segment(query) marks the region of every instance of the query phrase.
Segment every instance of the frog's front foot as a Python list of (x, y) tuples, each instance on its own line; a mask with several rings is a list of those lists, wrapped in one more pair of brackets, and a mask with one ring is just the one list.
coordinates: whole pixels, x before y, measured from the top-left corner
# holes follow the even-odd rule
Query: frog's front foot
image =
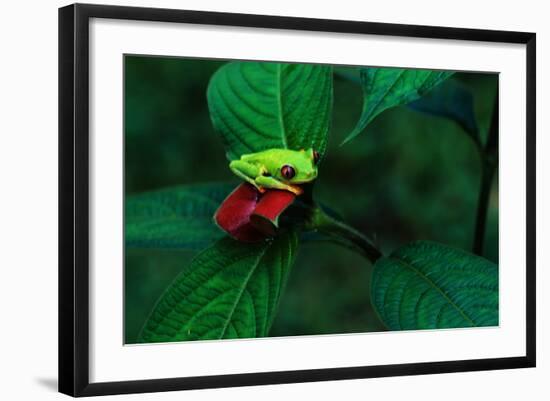
[(265, 188), (261, 186), (257, 186), (258, 192), (262, 194), (263, 194), (267, 191), (266, 190)]
[(289, 191), (293, 193), (297, 196), (301, 195), (303, 193), (303, 189), (301, 187), (294, 185), (289, 185)]

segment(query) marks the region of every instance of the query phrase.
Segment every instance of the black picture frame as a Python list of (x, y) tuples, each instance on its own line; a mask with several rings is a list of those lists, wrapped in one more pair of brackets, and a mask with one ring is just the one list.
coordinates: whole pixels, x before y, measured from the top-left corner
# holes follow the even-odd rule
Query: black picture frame
[[(535, 197), (536, 37), (535, 33), (424, 26), (226, 13), (98, 5), (74, 4), (59, 9), (59, 391), (72, 396), (82, 396), (242, 386), (410, 375), (534, 367), (536, 362), (535, 313)], [(516, 357), (372, 366), (239, 374), (94, 383), (89, 382), (89, 248), (89, 115), (89, 70), (89, 22), (91, 18), (154, 21), (214, 25), (395, 36), (525, 44), (527, 76), (526, 89), (527, 119), (526, 134), (527, 155), (526, 276), (526, 355)]]

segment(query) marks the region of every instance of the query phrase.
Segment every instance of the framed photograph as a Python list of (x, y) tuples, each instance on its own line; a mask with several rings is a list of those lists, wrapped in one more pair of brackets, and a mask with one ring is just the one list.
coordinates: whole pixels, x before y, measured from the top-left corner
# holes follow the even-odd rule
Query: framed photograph
[(161, 9), (77, 4), (59, 9), (59, 391), (74, 396), (83, 396), (531, 367), (535, 364), (535, 34), (531, 33)]

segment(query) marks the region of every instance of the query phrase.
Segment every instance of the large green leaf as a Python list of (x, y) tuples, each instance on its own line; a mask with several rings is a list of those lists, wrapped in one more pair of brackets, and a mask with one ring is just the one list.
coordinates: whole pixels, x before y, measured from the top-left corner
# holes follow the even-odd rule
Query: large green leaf
[(361, 68), (360, 72), (361, 84), (364, 96), (361, 116), (356, 126), (353, 130), (346, 138), (343, 143), (347, 142), (359, 135), (376, 116), (388, 108), (406, 104), (421, 97), (434, 87), (452, 75), (454, 72), (411, 69), (387, 68)]
[(181, 273), (160, 299), (142, 330), (140, 342), (165, 342), (172, 341), (262, 337), (267, 335), (271, 326), (295, 256), (298, 243), (297, 236), (293, 231), (279, 236), (272, 240), (257, 244), (245, 244), (226, 237), (198, 255), (192, 262), (189, 268)]
[(326, 147), (331, 116), (333, 95), (332, 84), (332, 68), (328, 66), (301, 64), (291, 64), (256, 62), (230, 62), (219, 69), (210, 80), (207, 92), (209, 110), (214, 127), (222, 135), (229, 160), (237, 159), (243, 154), (252, 153), (271, 148), (285, 148), (298, 150), (302, 148), (313, 148), (323, 155)]
[(415, 101), (409, 103), (409, 107), (415, 110), (429, 114), (447, 118), (455, 122), (463, 128), (465, 132), (471, 136), (474, 141), (479, 142), (479, 131), (474, 111), (473, 96), (461, 83), (453, 79), (450, 79), (435, 88), (424, 96)]
[(487, 260), (464, 251), (433, 242), (417, 241), (400, 248), (387, 257), (379, 259), (375, 265), (371, 287), (372, 301), (381, 318), (391, 330), (469, 327), (498, 325), (498, 266)]
[(125, 242), (127, 247), (158, 248), (170, 248), (201, 249), (225, 235), (213, 222), (213, 215), (226, 196), (234, 189), (235, 184), (198, 184), (167, 189), (130, 196), (126, 197), (125, 208)]

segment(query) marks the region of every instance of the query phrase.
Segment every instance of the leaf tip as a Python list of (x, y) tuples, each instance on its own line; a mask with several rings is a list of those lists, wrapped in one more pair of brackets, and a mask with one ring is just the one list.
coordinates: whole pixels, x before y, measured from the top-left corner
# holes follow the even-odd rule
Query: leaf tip
[(355, 138), (355, 137), (361, 132), (356, 129), (354, 129), (339, 145), (339, 147), (341, 147), (345, 145)]

